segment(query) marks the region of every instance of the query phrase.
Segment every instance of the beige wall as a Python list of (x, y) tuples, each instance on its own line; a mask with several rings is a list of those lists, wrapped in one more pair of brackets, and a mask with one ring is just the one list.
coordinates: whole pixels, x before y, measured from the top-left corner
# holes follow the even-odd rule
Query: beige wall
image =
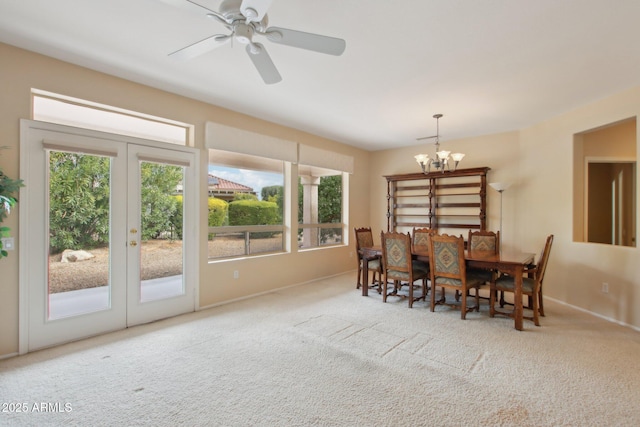
[[(519, 197), (517, 213), (520, 223), (528, 226), (518, 228), (519, 240), (524, 248), (542, 247), (543, 234), (554, 233), (555, 237), (544, 294), (613, 320), (640, 328), (640, 266), (638, 249), (634, 248), (591, 243), (573, 242), (572, 220), (573, 216), (573, 141), (576, 134), (640, 115), (640, 88), (635, 88), (583, 107), (521, 131), (520, 148), (520, 180), (527, 183)], [(609, 283), (609, 293), (604, 295), (601, 291), (603, 281)]]
[[(188, 123), (195, 124), (195, 148), (204, 148), (204, 130), (206, 121), (212, 121), (353, 156), (355, 160), (355, 173), (350, 176), (350, 224), (365, 224), (369, 221), (367, 209), (369, 153), (340, 143), (257, 119), (218, 107), (110, 76), (6, 45), (0, 43), (0, 56), (2, 60), (0, 72), (0, 145), (11, 148), (0, 153), (0, 165), (7, 174), (16, 178), (19, 173), (19, 120), (31, 118), (30, 89), (35, 88)], [(354, 247), (351, 241), (349, 247), (330, 248), (273, 256), (257, 257), (252, 259), (210, 263), (201, 255), (200, 270), (199, 305), (204, 307), (239, 298), (355, 269), (356, 263), (352, 255)], [(0, 356), (18, 352), (18, 249), (0, 261)], [(203, 173), (201, 184), (203, 194), (201, 206), (201, 253), (206, 255), (206, 177)], [(28, 224), (18, 224), (19, 207), (12, 212), (6, 224), (12, 228), (12, 234), (17, 237), (19, 228)], [(206, 170), (207, 155), (202, 155), (202, 170)], [(240, 279), (233, 279), (233, 270), (240, 271)], [(21, 243), (16, 238), (16, 250)]]

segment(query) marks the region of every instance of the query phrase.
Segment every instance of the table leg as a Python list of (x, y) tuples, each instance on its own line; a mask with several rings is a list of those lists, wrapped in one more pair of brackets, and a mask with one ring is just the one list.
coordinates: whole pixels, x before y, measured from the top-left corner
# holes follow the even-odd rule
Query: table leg
[(522, 291), (522, 287), (523, 265), (517, 265), (514, 272), (514, 311), (514, 328), (522, 332), (523, 328), (523, 312)]
[(369, 286), (368, 284), (369, 276), (368, 261), (367, 257), (363, 257), (363, 277), (362, 292), (362, 296), (368, 296), (368, 290)]

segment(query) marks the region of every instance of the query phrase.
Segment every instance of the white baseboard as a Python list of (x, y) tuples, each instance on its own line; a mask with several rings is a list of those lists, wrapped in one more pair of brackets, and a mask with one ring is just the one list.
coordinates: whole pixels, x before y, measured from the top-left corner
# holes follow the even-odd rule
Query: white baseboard
[(15, 353), (9, 353), (4, 355), (0, 355), (0, 360), (7, 359), (18, 356), (20, 354), (17, 352), (13, 352)]
[(282, 290), (303, 285), (349, 273), (356, 270), (351, 270), (331, 275), (313, 279), (308, 281), (302, 282), (281, 287), (272, 289), (265, 291), (233, 299), (223, 301), (209, 305), (196, 308), (196, 311), (206, 310), (207, 309), (217, 307), (228, 304), (241, 301), (252, 298), (268, 294)]
[(577, 310), (583, 312), (590, 314), (594, 316), (622, 326), (630, 328), (636, 331), (640, 332), (640, 328), (626, 323), (613, 318), (605, 316), (600, 314), (565, 302), (557, 299), (546, 296), (544, 296), (543, 299), (548, 299), (557, 303)]

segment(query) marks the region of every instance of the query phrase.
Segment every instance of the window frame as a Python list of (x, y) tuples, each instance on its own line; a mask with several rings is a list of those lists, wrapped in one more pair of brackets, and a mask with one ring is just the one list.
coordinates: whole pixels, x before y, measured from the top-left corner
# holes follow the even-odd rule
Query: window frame
[[(349, 245), (348, 221), (349, 215), (349, 184), (348, 175), (354, 173), (354, 157), (336, 151), (298, 143), (278, 136), (269, 132), (255, 132), (249, 129), (230, 126), (208, 120), (205, 125), (205, 147), (211, 150), (217, 150), (226, 154), (239, 156), (244, 155), (283, 161), (285, 168), (283, 216), (284, 224), (287, 233), (285, 241), (286, 249), (284, 253), (296, 252), (301, 250), (296, 243), (299, 229), (312, 228), (342, 228), (341, 242), (337, 244), (324, 246), (313, 246), (303, 250), (309, 250), (341, 247)], [(342, 219), (340, 223), (320, 224), (298, 224), (298, 184), (299, 168), (300, 164), (318, 168), (329, 169), (338, 173), (342, 174), (342, 204), (341, 209)], [(226, 162), (215, 162), (224, 166)], [(236, 259), (241, 256), (235, 256), (229, 258)]]
[[(305, 223), (304, 221), (297, 224), (299, 234), (301, 229), (304, 237), (304, 230), (313, 229), (317, 229), (317, 245), (304, 246), (304, 240), (301, 245), (299, 241), (299, 251), (305, 251), (318, 249), (344, 246), (348, 245), (348, 218), (346, 206), (348, 206), (348, 184), (349, 174), (345, 172), (324, 168), (319, 168), (306, 165), (299, 165), (296, 180), (298, 183), (298, 178), (312, 176), (314, 175), (300, 174), (300, 169), (306, 169), (320, 171), (323, 175), (317, 177), (321, 179), (324, 176), (341, 176), (341, 221), (331, 223), (311, 222)], [(321, 231), (324, 229), (339, 229), (341, 230), (340, 241), (335, 243), (326, 244), (322, 244)], [(297, 207), (301, 204), (298, 202)], [(304, 207), (304, 199), (302, 203)]]
[[(279, 162), (282, 166), (283, 188), (283, 201), (282, 224), (265, 225), (215, 226), (207, 226), (208, 236), (215, 235), (243, 234), (244, 250), (242, 254), (238, 254), (215, 257), (210, 256), (207, 250), (207, 262), (214, 262), (225, 260), (286, 253), (291, 252), (288, 244), (291, 226), (289, 218), (290, 193), (287, 189), (291, 174), (291, 167), (289, 163), (283, 160), (267, 159), (261, 158), (247, 154), (226, 152), (222, 150), (208, 148), (208, 154), (207, 175), (209, 175), (209, 166), (216, 165), (231, 168), (275, 173), (274, 165)], [(282, 243), (279, 250), (252, 253), (251, 246), (251, 233), (262, 233), (269, 232), (281, 233)], [(211, 158), (215, 156), (219, 153), (223, 159), (212, 162)], [(207, 200), (210, 198), (207, 183)], [(260, 169), (261, 164), (266, 166)], [(209, 236), (207, 242), (211, 241)]]

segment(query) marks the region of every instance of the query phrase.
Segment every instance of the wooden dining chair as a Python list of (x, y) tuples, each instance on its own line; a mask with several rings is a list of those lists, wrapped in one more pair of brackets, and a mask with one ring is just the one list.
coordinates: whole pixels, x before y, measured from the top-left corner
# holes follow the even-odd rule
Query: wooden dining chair
[(468, 243), (468, 249), (474, 251), (476, 250), (481, 251), (488, 251), (496, 253), (500, 253), (500, 231), (495, 232), (486, 230), (477, 230), (475, 231), (469, 230)]
[[(483, 251), (498, 254), (500, 253), (500, 231), (478, 230), (475, 231), (469, 230), (467, 245), (468, 251)], [(473, 268), (468, 270), (476, 276), (485, 278), (484, 285), (489, 286), (492, 280), (496, 279), (497, 271), (478, 268)], [(485, 299), (490, 299), (487, 297), (479, 297)], [(504, 301), (503, 295), (500, 301)]]
[[(404, 296), (398, 293), (402, 282), (408, 283), (408, 305), (411, 309), (414, 302), (421, 299), (425, 300), (427, 292), (427, 280), (429, 276), (429, 270), (428, 265), (420, 261), (412, 260), (411, 245), (411, 236), (408, 234), (393, 232), (381, 232), (382, 247), (383, 283), (383, 302), (387, 302), (387, 297), (391, 295), (398, 296)], [(414, 296), (414, 281), (422, 280), (422, 291), (420, 296)], [(393, 290), (389, 293), (388, 288), (389, 281), (393, 281)]]
[(357, 284), (356, 288), (360, 289), (364, 268), (368, 268), (369, 272), (373, 272), (371, 285), (364, 284), (367, 286), (373, 287), (377, 286), (378, 293), (382, 293), (381, 282), (382, 270), (380, 257), (366, 261), (366, 267), (365, 262), (360, 252), (361, 248), (374, 247), (372, 228), (366, 227), (362, 228), (354, 228), (358, 268), (357, 275)]
[[(445, 234), (430, 236), (429, 249), (431, 292), (431, 312), (435, 311), (435, 306), (439, 304), (460, 308), (461, 312), (461, 318), (465, 320), (467, 311), (479, 310), (479, 299), (478, 288), (484, 282), (484, 278), (476, 276), (472, 271), (468, 272), (466, 268), (465, 259), (464, 240), (462, 236), (457, 237)], [(445, 288), (455, 289), (460, 296), (462, 300), (460, 305), (446, 302)], [(475, 288), (475, 306), (471, 307), (467, 306), (468, 289)], [(436, 287), (442, 287), (442, 297), (436, 301)]]
[(437, 233), (437, 229), (427, 228), (416, 228), (414, 227), (412, 231), (412, 240), (413, 250), (428, 253), (429, 241), (429, 236)]
[[(543, 300), (542, 293), (542, 286), (554, 237), (553, 235), (549, 235), (546, 240), (538, 262), (535, 267), (527, 269), (524, 273), (526, 276), (522, 278), (522, 294), (528, 296), (530, 303), (529, 307), (532, 311), (532, 316), (528, 316), (522, 315), (524, 319), (532, 320), (536, 326), (540, 326), (539, 321), (539, 316), (544, 316)], [(497, 314), (514, 317), (513, 311), (509, 312), (495, 309), (496, 297), (498, 291), (515, 293), (515, 284), (514, 277), (505, 275), (491, 283), (490, 296), (490, 317), (494, 317)]]

